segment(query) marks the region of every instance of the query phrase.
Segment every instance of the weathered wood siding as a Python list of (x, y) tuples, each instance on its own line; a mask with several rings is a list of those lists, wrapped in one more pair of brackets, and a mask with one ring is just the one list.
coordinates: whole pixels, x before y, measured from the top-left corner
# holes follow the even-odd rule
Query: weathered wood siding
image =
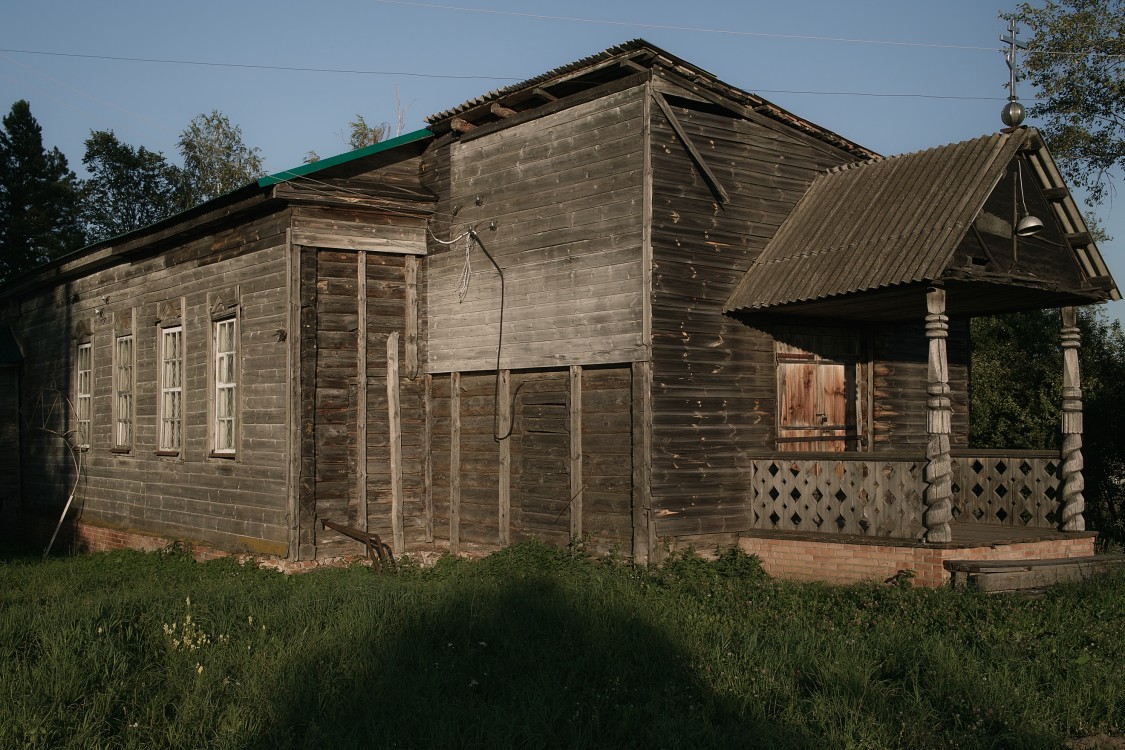
[(631, 370), (627, 367), (584, 368), (582, 372), (581, 440), (582, 446), (582, 528), (585, 544), (597, 553), (632, 555), (632, 477)]
[[(880, 326), (872, 332), (873, 378), (873, 422), (872, 441), (874, 450), (901, 453), (916, 451), (923, 456), (927, 440), (926, 419), (928, 348), (923, 321), (918, 323)], [(968, 443), (969, 420), (968, 407), (968, 321), (954, 319), (950, 324), (947, 350), (952, 408), (951, 448), (966, 447)]]
[[(284, 555), (287, 551), (288, 404), (290, 383), (287, 345), (278, 339), (288, 326), (287, 211), (278, 211), (186, 242), (154, 256), (119, 263), (22, 299), (19, 325), (26, 346), (22, 397), (24, 412), (58, 430), (76, 429), (73, 412), (64, 406), (42, 418), (54, 392), (74, 399), (74, 360), (79, 330), (89, 331), (93, 360), (93, 411), (90, 449), (81, 453), (84, 467), (76, 498), (84, 520), (218, 546)], [(220, 300), (237, 308), (239, 337), (238, 402), (239, 425), (236, 458), (211, 457), (212, 306)], [(178, 456), (157, 456), (158, 322), (181, 310), (184, 332), (183, 447)], [(23, 508), (57, 513), (64, 503), (74, 477), (70, 454), (58, 439), (42, 431), (32, 431), (25, 452)], [(120, 322), (131, 319), (135, 332), (135, 442), (128, 452), (113, 452), (112, 346)]]
[[(683, 100), (671, 99), (671, 109), (731, 199), (722, 206), (659, 107), (652, 106), (653, 389), (652, 498), (659, 536), (718, 534), (750, 528), (751, 468), (748, 453), (773, 450), (776, 392), (773, 339), (767, 334), (721, 312), (724, 301), (804, 192), (817, 171), (845, 162), (845, 156), (831, 154), (802, 140), (715, 109), (711, 105), (685, 106)], [(659, 88), (675, 91), (668, 83)]]
[(568, 372), (516, 373), (512, 380), (514, 397), (512, 447), (511, 516), (513, 541), (536, 537), (558, 546), (566, 546), (570, 540), (570, 515), (571, 511), (569, 431), (570, 400)]
[[(508, 443), (509, 537), (513, 541), (535, 537), (562, 546), (570, 542), (575, 513), (580, 513), (581, 541), (597, 552), (632, 554), (631, 369), (611, 366), (579, 370), (581, 405), (574, 402), (569, 370), (558, 369), (512, 372), (509, 394), (514, 418), (511, 435), (503, 439)], [(507, 434), (507, 422), (495, 422), (496, 373), (433, 375), (430, 459), (432, 468), (434, 537), (437, 547), (463, 551), (485, 552), (501, 547), (502, 445), (493, 436)], [(581, 453), (577, 463), (570, 452), (575, 415), (580, 426)], [(575, 492), (572, 477), (580, 470), (582, 479)]]
[[(316, 252), (316, 348), (302, 356), (315, 356), (316, 372), (314, 407), (316, 517), (318, 522), (325, 519), (353, 527), (358, 526), (356, 455), (357, 401), (357, 326), (358, 318), (356, 253), (321, 251)], [(331, 531), (322, 531), (318, 528), (316, 532), (317, 556), (354, 551), (355, 543)]]
[(460, 463), (458, 469), (460, 476), (460, 541), (483, 551), (499, 549), (499, 533), (498, 490), (500, 482), (499, 459), (501, 446), (493, 439), (497, 425), (494, 408), (496, 377), (490, 373), (462, 374), (460, 388)]
[(360, 209), (347, 209), (337, 206), (298, 206), (293, 209), (293, 240), (295, 244), (336, 249), (367, 250), (391, 254), (425, 254), (425, 219), (384, 214)]
[[(315, 347), (306, 348), (302, 356), (315, 362), (315, 381), (304, 414), (315, 455), (315, 517), (374, 532), (389, 542), (393, 535), (391, 422), (387, 393), (387, 339), (393, 332), (399, 334), (398, 363), (407, 362), (407, 256), (374, 252), (319, 249), (315, 251), (315, 288), (302, 291), (304, 303), (315, 305)], [(424, 497), (425, 377), (416, 372), (411, 377), (400, 364), (399, 375), (403, 507), (402, 514), (408, 547), (425, 543), (427, 526)], [(343, 535), (315, 528), (316, 555), (320, 557), (357, 553), (361, 545)], [(363, 374), (360, 369), (361, 356), (366, 361)]]
[(20, 500), (20, 478), (21, 456), (19, 401), (19, 368), (0, 366), (0, 519), (12, 518)]
[[(500, 367), (507, 369), (635, 361), (647, 357), (642, 327), (642, 281), (643, 85), (619, 92), (483, 136), (436, 148), (429, 158), (428, 180), (448, 176), (447, 199), (437, 206), (455, 216), (434, 224), (440, 239), (450, 241), (473, 227), (504, 273), (503, 348)], [(500, 318), (500, 280), (480, 247), (470, 248), (471, 276), (463, 302), (457, 292), (466, 257), (463, 239), (448, 247), (431, 239), (427, 258), (429, 298), (427, 369), (432, 373), (495, 369)]]

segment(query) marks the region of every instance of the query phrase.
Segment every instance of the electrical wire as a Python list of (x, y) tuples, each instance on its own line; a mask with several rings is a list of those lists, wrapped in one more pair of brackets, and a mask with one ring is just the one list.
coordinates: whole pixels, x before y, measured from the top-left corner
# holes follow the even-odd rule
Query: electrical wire
[(467, 74), (456, 75), (442, 74), (433, 74), (405, 71), (394, 71), (283, 66), (259, 64), (227, 63), (191, 60), (130, 57), (6, 48), (0, 48), (0, 52), (86, 59), (211, 67), (269, 70), (292, 72), (306, 72), (343, 74), (396, 76), (441, 79), (485, 80), (504, 81), (518, 81), (518, 78)]
[(499, 443), (507, 439), (512, 435), (515, 419), (514, 408), (522, 383), (516, 389), (512, 396), (512, 405), (510, 409), (507, 430), (506, 434), (500, 435), (499, 414), (500, 382), (500, 368), (503, 337), (503, 327), (505, 303), (505, 281), (503, 271), (483, 243), (475, 229), (470, 229), (468, 233), (494, 267), (500, 279), (500, 297), (498, 337), (495, 376), (494, 399), (494, 415), (493, 436), (494, 442)]
[[(385, 75), (396, 75), (440, 79), (467, 79), (518, 82), (521, 78), (477, 75), (452, 75), (386, 71), (313, 68), (251, 64), (220, 63), (212, 62), (111, 56), (0, 48), (0, 53), (27, 54), (150, 63), (192, 65), (212, 67), (247, 68), (267, 70), (326, 73)], [(1006, 97), (947, 95), (893, 92), (868, 92), (768, 89), (755, 88), (752, 93), (827, 96), (846, 96), (974, 101), (1003, 101)], [(983, 48), (963, 48), (968, 49), (987, 49)], [(8, 58), (9, 62), (18, 63)]]
[[(603, 19), (551, 15), (483, 8), (477, 8), (418, 2), (411, 0), (374, 0), (381, 3), (421, 8), (525, 18), (538, 20), (607, 25), (662, 30), (777, 39), (904, 47), (975, 51), (998, 51), (993, 47), (885, 40), (760, 32), (715, 28), (684, 26), (646, 22)], [(1125, 57), (1125, 55), (1096, 52), (1076, 53), (1030, 49), (1030, 53), (1082, 57), (1089, 55), (1111, 58)]]

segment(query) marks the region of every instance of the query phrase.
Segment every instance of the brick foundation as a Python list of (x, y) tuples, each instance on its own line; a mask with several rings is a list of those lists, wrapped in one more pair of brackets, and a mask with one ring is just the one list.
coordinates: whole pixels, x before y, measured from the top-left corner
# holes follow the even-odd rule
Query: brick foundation
[(946, 560), (1010, 560), (1078, 557), (1094, 555), (1095, 534), (1080, 534), (1040, 540), (980, 545), (927, 545), (910, 542), (877, 543), (867, 539), (844, 542), (821, 541), (802, 537), (777, 537), (753, 536), (740, 539), (740, 548), (747, 553), (758, 556), (765, 571), (773, 577), (804, 581), (813, 580), (844, 584), (865, 581), (884, 582), (904, 570), (913, 571), (915, 585), (937, 587), (947, 584), (951, 575), (943, 568)]
[[(78, 522), (74, 530), (73, 548), (76, 553), (89, 553), (111, 551), (121, 549), (133, 549), (148, 552), (158, 551), (169, 548), (174, 542), (166, 538), (134, 531), (111, 528), (82, 522)], [(196, 560), (202, 561), (224, 557), (230, 553), (212, 547), (193, 543), (191, 547), (192, 555)]]
[[(1096, 536), (1093, 532), (1058, 534), (1046, 539), (1019, 540), (996, 543), (933, 545), (901, 540), (877, 540), (866, 537), (848, 537), (829, 542), (822, 535), (757, 533), (739, 538), (738, 543), (742, 550), (759, 558), (765, 572), (774, 577), (802, 581), (819, 581), (844, 584), (865, 581), (884, 582), (905, 570), (913, 571), (915, 585), (937, 587), (949, 583), (950, 573), (943, 568), (947, 560), (979, 561), (1066, 558), (1093, 555)], [(150, 534), (68, 519), (60, 530), (54, 546), (56, 552), (93, 553), (129, 548), (150, 552), (168, 548), (174, 540)], [(326, 566), (348, 565), (363, 560), (359, 555), (295, 562), (272, 556), (235, 554), (241, 560), (255, 560), (258, 564), (286, 572), (295, 572)], [(19, 526), (24, 542), (47, 544), (57, 520), (43, 516), (23, 515)], [(203, 561), (234, 554), (192, 541), (191, 548), (194, 558)], [(441, 554), (439, 550), (415, 550), (410, 553), (424, 563), (431, 562)]]

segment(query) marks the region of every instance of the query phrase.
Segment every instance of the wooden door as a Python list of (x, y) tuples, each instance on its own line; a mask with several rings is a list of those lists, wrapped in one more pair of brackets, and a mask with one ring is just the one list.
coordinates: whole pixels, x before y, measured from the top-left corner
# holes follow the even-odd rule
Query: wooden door
[(823, 336), (777, 342), (777, 441), (779, 449), (790, 451), (838, 451), (855, 450), (859, 441), (857, 422), (859, 402), (855, 380), (859, 363), (854, 344), (847, 341), (836, 341)]

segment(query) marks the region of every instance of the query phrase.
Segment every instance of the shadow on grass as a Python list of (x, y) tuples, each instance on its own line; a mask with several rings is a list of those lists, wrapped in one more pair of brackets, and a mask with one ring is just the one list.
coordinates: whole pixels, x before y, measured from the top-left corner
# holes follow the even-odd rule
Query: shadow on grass
[[(381, 634), (365, 628), (351, 655), (312, 651), (288, 662), (278, 680), (278, 692), (272, 697), (274, 722), (251, 747), (715, 747), (812, 745), (810, 740), (779, 724), (742, 719), (694, 676), (688, 656), (634, 612), (612, 605), (573, 601), (574, 595), (549, 578), (511, 581), (467, 582), (424, 608), (428, 614), (397, 632)], [(345, 674), (322, 672), (322, 665), (343, 663)]]

